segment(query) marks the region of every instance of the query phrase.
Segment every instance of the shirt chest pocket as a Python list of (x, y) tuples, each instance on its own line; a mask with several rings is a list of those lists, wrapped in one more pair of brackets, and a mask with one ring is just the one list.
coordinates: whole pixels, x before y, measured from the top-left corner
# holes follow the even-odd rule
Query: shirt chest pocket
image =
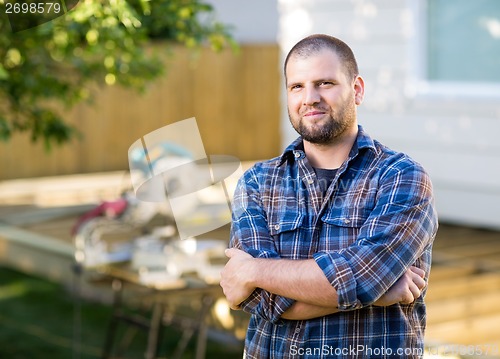
[(321, 218), (321, 224), (320, 239), (318, 245), (320, 251), (329, 251), (345, 249), (357, 240), (362, 226), (366, 223), (370, 213), (368, 210), (362, 208), (358, 209), (347, 208), (340, 211), (330, 211), (325, 213)]
[(305, 216), (300, 213), (280, 213), (271, 216), (268, 223), (269, 231), (276, 248), (282, 258), (295, 259), (301, 258), (307, 256), (307, 251), (303, 251), (304, 241), (305, 240), (303, 224)]

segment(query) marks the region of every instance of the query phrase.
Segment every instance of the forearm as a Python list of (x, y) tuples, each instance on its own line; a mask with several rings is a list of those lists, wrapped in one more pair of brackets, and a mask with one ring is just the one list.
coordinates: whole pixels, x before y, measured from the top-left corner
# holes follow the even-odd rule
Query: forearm
[[(314, 260), (291, 260), (254, 258), (247, 253), (237, 249), (227, 249), (226, 254), (230, 259), (221, 273), (221, 286), (232, 309), (243, 309), (243, 307), (253, 313), (259, 305), (263, 313), (262, 317), (275, 320), (281, 316), (285, 319), (296, 320), (313, 318), (331, 314), (342, 310), (338, 304), (338, 293), (330, 284), (323, 272)], [(418, 297), (426, 284), (424, 271), (416, 267), (412, 267), (373, 305), (386, 306), (398, 303), (408, 304)], [(280, 301), (266, 300), (267, 303), (274, 303), (273, 308), (269, 313), (267, 306), (261, 307), (263, 295), (271, 295), (279, 297)]]
[(301, 302), (295, 302), (289, 309), (282, 314), (281, 318), (289, 320), (306, 320), (320, 317), (336, 313), (339, 311), (336, 306), (328, 307), (323, 307), (309, 304)]
[(251, 285), (281, 296), (293, 299), (298, 302), (326, 308), (336, 308), (338, 301), (338, 297), (336, 291), (330, 284), (322, 271), (313, 259), (307, 260), (260, 259), (254, 259), (252, 265)]
[[(416, 267), (411, 267), (395, 284), (392, 288), (373, 304), (377, 306), (389, 306), (398, 303), (409, 304), (419, 297), (426, 284), (424, 271)], [(288, 310), (283, 313), (281, 317), (284, 319), (293, 320), (306, 320), (324, 316), (339, 312), (338, 306), (332, 306), (326, 307), (313, 305), (301, 302), (295, 302)]]

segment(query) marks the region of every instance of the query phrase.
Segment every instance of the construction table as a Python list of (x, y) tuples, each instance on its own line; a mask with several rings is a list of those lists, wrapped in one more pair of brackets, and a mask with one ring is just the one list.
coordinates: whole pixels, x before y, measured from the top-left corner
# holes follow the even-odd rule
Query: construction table
[[(128, 263), (110, 264), (95, 268), (92, 275), (110, 283), (113, 293), (112, 315), (109, 324), (103, 349), (102, 358), (112, 358), (114, 350), (118, 326), (125, 325), (129, 329), (133, 328), (147, 331), (147, 341), (144, 358), (149, 359), (158, 358), (161, 344), (162, 329), (168, 326), (181, 330), (182, 336), (172, 356), (173, 359), (180, 358), (186, 349), (190, 339), (197, 333), (196, 348), (196, 359), (203, 359), (205, 355), (207, 332), (207, 326), (206, 319), (215, 300), (223, 295), (222, 290), (218, 283), (208, 283), (198, 278), (180, 278), (173, 280), (154, 280), (144, 281), (137, 271), (132, 271)], [(167, 313), (168, 304), (171, 299), (180, 296), (187, 296), (200, 299), (200, 305), (194, 318), (177, 315), (173, 313)], [(139, 295), (152, 305), (148, 316), (127, 313), (125, 309), (127, 304), (123, 297), (127, 294), (128, 290), (130, 295)], [(124, 335), (116, 350), (117, 354), (124, 353), (132, 338), (130, 335)]]

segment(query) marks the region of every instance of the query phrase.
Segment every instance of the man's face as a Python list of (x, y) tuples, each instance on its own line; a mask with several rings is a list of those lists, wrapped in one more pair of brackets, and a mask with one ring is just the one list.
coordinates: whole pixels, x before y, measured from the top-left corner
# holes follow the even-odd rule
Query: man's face
[(288, 112), (291, 123), (295, 130), (307, 141), (317, 144), (330, 144), (353, 126), (357, 126), (356, 113), (356, 105), (361, 103), (363, 96), (364, 85), (362, 80), (359, 76), (355, 79), (348, 78), (336, 53), (326, 49), (306, 57), (294, 55), (288, 61), (286, 71)]

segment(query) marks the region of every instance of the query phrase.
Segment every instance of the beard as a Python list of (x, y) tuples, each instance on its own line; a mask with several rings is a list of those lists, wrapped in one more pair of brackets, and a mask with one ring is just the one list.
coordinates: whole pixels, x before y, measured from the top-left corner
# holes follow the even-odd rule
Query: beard
[[(316, 123), (308, 122), (301, 114), (295, 118), (288, 112), (290, 121), (293, 127), (303, 139), (313, 144), (324, 145), (332, 143), (343, 134), (346, 130), (352, 126), (356, 119), (355, 104), (347, 103), (342, 107), (338, 109), (337, 113), (333, 114), (325, 114), (326, 117)], [(324, 109), (314, 107), (314, 109), (320, 110)]]

